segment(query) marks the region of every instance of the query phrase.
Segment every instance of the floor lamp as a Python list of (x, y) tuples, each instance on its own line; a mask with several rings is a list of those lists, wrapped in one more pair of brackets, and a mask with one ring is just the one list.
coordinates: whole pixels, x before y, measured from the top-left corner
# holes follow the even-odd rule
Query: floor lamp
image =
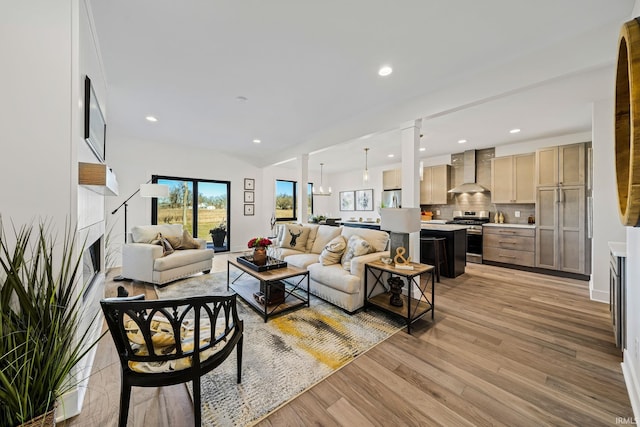
[(400, 262), (396, 261), (396, 256), (400, 254), (399, 260), (408, 259), (410, 250), (409, 241), (409, 233), (417, 232), (421, 230), (420, 213), (420, 208), (383, 208), (380, 210), (381, 222), (380, 226), (381, 230), (390, 231), (390, 256), (396, 263), (396, 267), (400, 267), (406, 262)]
[[(127, 198), (124, 202), (111, 212), (112, 215), (119, 211), (124, 205), (124, 242), (127, 243), (127, 213), (128, 215), (127, 209), (129, 200), (139, 193), (141, 197), (150, 198), (165, 197), (169, 197), (169, 189), (168, 185), (160, 184), (151, 184), (151, 179), (144, 184), (141, 184), (137, 190)], [(125, 279), (120, 274), (112, 279), (115, 281), (121, 281)]]

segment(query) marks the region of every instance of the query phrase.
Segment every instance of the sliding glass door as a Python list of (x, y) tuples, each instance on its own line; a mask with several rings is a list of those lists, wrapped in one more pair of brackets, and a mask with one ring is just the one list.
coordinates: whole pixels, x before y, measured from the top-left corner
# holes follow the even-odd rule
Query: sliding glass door
[[(229, 250), (230, 219), (230, 205), (229, 201), (230, 187), (230, 181), (222, 181), (160, 176), (152, 176), (152, 182), (169, 186), (169, 197), (153, 199), (152, 206), (152, 224), (182, 224), (193, 236), (207, 240), (207, 247), (213, 247), (217, 252)], [(217, 228), (215, 246), (209, 231)]]

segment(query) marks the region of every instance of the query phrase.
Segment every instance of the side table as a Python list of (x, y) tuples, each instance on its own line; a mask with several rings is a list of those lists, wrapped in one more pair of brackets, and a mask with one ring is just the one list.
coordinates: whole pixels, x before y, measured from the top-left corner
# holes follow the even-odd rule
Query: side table
[[(365, 264), (365, 297), (364, 306), (365, 310), (369, 307), (376, 307), (392, 314), (398, 315), (404, 318), (407, 324), (407, 332), (411, 334), (411, 324), (431, 310), (431, 318), (434, 319), (435, 296), (435, 288), (434, 277), (435, 267), (430, 265), (415, 263), (411, 263), (413, 270), (397, 269), (392, 265), (388, 265), (378, 260)], [(390, 303), (391, 294), (390, 287), (385, 280), (391, 277), (401, 277), (407, 289), (407, 296), (403, 292), (400, 296), (403, 302), (402, 306), (395, 306)], [(424, 273), (430, 276), (422, 285), (419, 277)], [(375, 279), (375, 283), (370, 287), (369, 280), (369, 272)], [(429, 281), (431, 285), (431, 294), (429, 299), (428, 293)], [(418, 290), (418, 295), (413, 295), (414, 287)]]

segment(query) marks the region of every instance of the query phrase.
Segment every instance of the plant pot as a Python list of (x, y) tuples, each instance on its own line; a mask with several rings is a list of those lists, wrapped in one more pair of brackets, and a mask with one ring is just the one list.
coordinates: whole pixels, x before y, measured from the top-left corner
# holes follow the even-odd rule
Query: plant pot
[(55, 420), (55, 408), (39, 416), (19, 425), (19, 427), (50, 427), (56, 425)]
[(226, 235), (226, 231), (215, 231), (211, 233), (212, 238), (214, 247), (220, 247), (224, 246), (224, 242)]
[(265, 265), (267, 260), (267, 252), (266, 247), (255, 247), (253, 253), (253, 263), (259, 266)]

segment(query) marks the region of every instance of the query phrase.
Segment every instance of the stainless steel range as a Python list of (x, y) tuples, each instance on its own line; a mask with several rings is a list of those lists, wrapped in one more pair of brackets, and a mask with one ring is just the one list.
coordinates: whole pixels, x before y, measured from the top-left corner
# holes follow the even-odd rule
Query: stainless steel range
[(466, 261), (473, 263), (482, 263), (482, 259), (483, 233), (482, 224), (490, 222), (490, 215), (489, 211), (454, 211), (454, 218), (452, 221), (448, 221), (447, 224), (463, 225), (467, 227), (467, 240)]

